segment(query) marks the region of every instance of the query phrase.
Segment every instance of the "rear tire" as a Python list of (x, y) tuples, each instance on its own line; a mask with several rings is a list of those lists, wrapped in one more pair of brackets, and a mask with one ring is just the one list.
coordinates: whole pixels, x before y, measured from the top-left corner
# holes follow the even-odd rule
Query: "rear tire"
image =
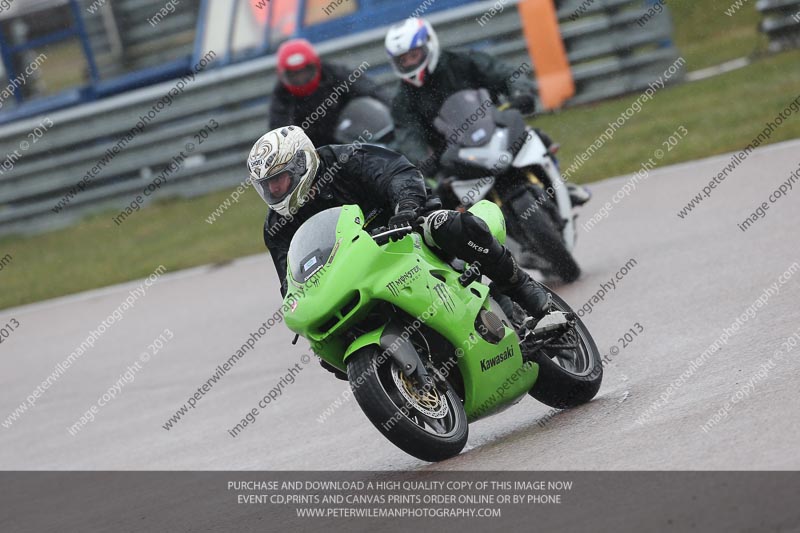
[(461, 401), (449, 384), (446, 394), (438, 393), (440, 400), (447, 403), (447, 412), (441, 420), (441, 434), (433, 434), (432, 429), (425, 429), (419, 424), (427, 418), (419, 412), (414, 410), (414, 406), (403, 397), (390, 373), (399, 371), (391, 359), (377, 363), (380, 351), (374, 346), (368, 346), (356, 352), (348, 358), (347, 372), (352, 391), (362, 410), (375, 427), (390, 441), (405, 452), (424, 461), (433, 462), (440, 461), (458, 455), (466, 444), (468, 436), (468, 424), (466, 415)]
[[(569, 368), (561, 362), (561, 358), (551, 356), (561, 352), (545, 348), (538, 351), (532, 356), (532, 360), (539, 364), (539, 377), (529, 394), (539, 401), (551, 407), (562, 409), (572, 408), (591, 401), (600, 389), (603, 375), (603, 362), (599, 351), (590, 333), (580, 318), (576, 317), (576, 323), (572, 331), (577, 335), (579, 347), (583, 352), (574, 359), (582, 363), (576, 368)], [(571, 308), (559, 296), (548, 288), (556, 308), (561, 311), (572, 312)]]
[(566, 283), (574, 282), (580, 277), (581, 271), (579, 266), (565, 245), (561, 236), (545, 207), (539, 203), (529, 191), (512, 201), (517, 225), (519, 225), (529, 246), (539, 255), (552, 265), (552, 271)]

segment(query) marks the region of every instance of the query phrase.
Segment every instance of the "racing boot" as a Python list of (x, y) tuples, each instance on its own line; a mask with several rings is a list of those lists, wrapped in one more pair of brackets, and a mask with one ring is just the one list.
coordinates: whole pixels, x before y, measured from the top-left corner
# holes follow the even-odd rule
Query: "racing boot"
[(486, 265), (484, 272), (489, 278), (493, 280), (497, 289), (523, 308), (533, 320), (528, 322), (528, 327), (533, 330), (536, 325), (551, 309), (551, 296), (538, 282), (534, 280), (523, 270), (519, 266), (513, 256), (507, 248), (502, 247), (502, 253), (496, 263), (492, 265)]

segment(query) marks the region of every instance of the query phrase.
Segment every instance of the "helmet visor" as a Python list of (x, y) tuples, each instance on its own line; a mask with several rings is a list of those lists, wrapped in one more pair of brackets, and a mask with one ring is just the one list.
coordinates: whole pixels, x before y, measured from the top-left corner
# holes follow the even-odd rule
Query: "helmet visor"
[(262, 196), (270, 205), (277, 204), (281, 202), (295, 191), (306, 172), (307, 167), (306, 164), (305, 152), (301, 150), (296, 152), (291, 161), (284, 166), (278, 169), (273, 173), (258, 181), (255, 184)]
[(309, 64), (299, 69), (282, 71), (281, 80), (285, 85), (295, 87), (302, 87), (314, 80), (318, 73), (318, 67), (314, 64)]
[(392, 60), (397, 70), (402, 74), (406, 74), (413, 73), (425, 64), (429, 55), (428, 45), (424, 45), (412, 49), (400, 55), (392, 57)]

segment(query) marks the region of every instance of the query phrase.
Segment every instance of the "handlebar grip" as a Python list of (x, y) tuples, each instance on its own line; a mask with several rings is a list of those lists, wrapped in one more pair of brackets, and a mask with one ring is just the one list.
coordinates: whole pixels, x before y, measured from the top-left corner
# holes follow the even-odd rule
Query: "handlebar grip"
[(410, 225), (405, 226), (394, 228), (385, 228), (387, 227), (376, 228), (371, 235), (374, 241), (380, 246), (389, 242), (392, 236), (397, 236), (398, 240), (413, 232), (414, 228)]
[(372, 229), (368, 232), (371, 237), (373, 237), (381, 233), (385, 232), (388, 228), (385, 226), (380, 226)]

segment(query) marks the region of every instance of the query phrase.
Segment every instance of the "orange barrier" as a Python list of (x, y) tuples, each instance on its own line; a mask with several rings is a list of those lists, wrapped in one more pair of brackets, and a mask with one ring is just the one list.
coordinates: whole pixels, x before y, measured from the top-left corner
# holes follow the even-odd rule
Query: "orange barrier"
[(553, 0), (521, 0), (517, 6), (528, 50), (533, 62), (541, 100), (545, 109), (552, 109), (561, 107), (563, 103), (575, 94), (575, 85), (559, 26), (557, 11)]

